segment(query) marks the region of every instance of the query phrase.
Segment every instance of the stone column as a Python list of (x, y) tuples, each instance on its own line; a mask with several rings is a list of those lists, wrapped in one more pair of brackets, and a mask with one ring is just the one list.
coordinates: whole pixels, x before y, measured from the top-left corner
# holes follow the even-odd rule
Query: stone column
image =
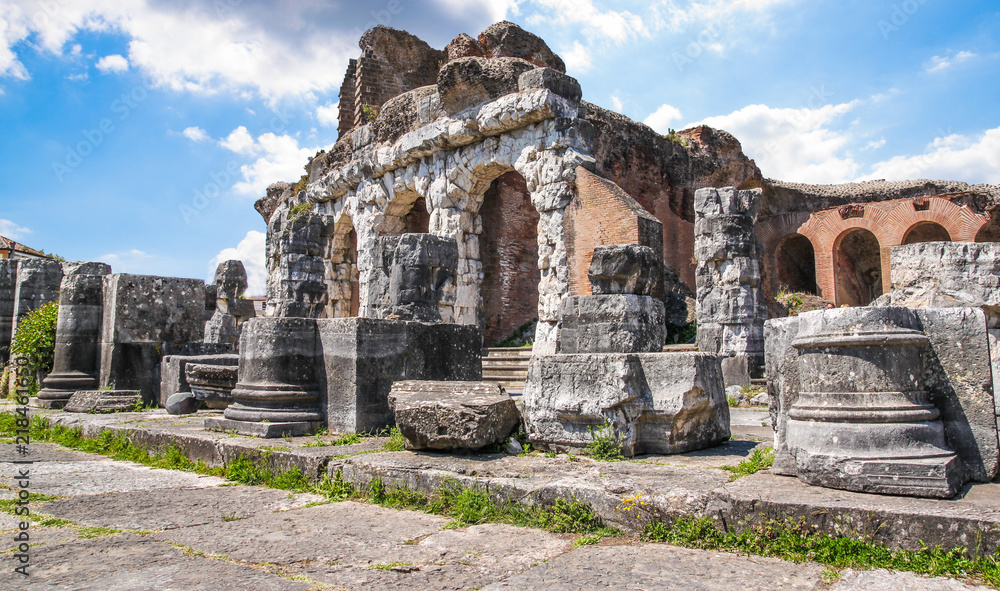
[(206, 419), (206, 428), (225, 431), (233, 428), (243, 434), (267, 437), (279, 437), (285, 434), (300, 435), (316, 430), (323, 418), (320, 408), (320, 389), (317, 376), (317, 327), (315, 319), (264, 317), (251, 319), (244, 327), (240, 345), (239, 380), (231, 395), (234, 401), (226, 410), (223, 419)]
[(322, 257), (324, 250), (323, 238), (324, 226), (322, 216), (316, 215), (307, 209), (302, 211), (298, 205), (289, 209), (282, 209), (274, 213), (268, 225), (266, 253), (269, 274), (267, 290), (268, 308), (273, 316), (315, 318), (320, 316), (327, 304), (327, 289), (325, 281), (325, 264)]
[(17, 260), (11, 259), (0, 259), (0, 365), (6, 363), (9, 358), (9, 350), (13, 329), (14, 302), (17, 274)]
[(103, 280), (111, 271), (110, 266), (102, 263), (89, 263), (65, 267), (68, 273), (62, 280), (59, 295), (59, 308), (55, 339), (54, 362), (52, 372), (41, 382), (42, 389), (37, 396), (37, 405), (44, 408), (63, 408), (71, 396), (77, 391), (96, 389), (98, 385), (100, 342), (103, 314)]
[(437, 323), (442, 321), (440, 302), (444, 288), (454, 281), (459, 256), (456, 240), (429, 234), (405, 234), (398, 236), (388, 236), (377, 238), (375, 252), (375, 272), (367, 288), (369, 317)]
[(763, 323), (767, 318), (767, 309), (761, 285), (761, 246), (754, 232), (754, 226), (760, 207), (760, 191), (740, 191), (730, 187), (721, 189), (709, 188), (697, 190), (695, 197), (695, 255), (696, 261), (698, 346), (702, 352), (719, 353), (726, 384), (748, 384), (750, 380), (763, 377), (764, 361)]
[(11, 334), (12, 336), (21, 320), (34, 310), (49, 302), (56, 301), (63, 275), (63, 267), (61, 263), (48, 259), (23, 259), (18, 261)]
[(915, 312), (901, 307), (861, 307), (811, 312), (800, 317), (798, 336), (790, 343), (798, 352), (799, 393), (787, 412), (786, 443), (795, 460), (798, 478), (810, 484), (864, 492), (947, 498), (953, 497), (964, 482), (962, 464), (954, 452), (948, 449), (940, 410), (932, 403), (925, 381), (925, 353), (931, 345)]

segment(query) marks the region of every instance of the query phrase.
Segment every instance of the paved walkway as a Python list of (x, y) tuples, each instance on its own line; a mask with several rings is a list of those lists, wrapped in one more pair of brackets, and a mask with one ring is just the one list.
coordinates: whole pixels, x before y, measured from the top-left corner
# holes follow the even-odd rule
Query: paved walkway
[[(519, 590), (741, 590), (826, 589), (835, 590), (945, 591), (975, 589), (954, 580), (923, 578), (904, 573), (844, 571), (834, 584), (823, 583), (823, 566), (641, 543), (629, 538), (605, 539), (599, 546), (574, 547), (576, 537), (504, 525), (484, 525), (451, 529), (446, 518), (354, 502), (322, 503), (322, 497), (227, 483), (219, 478), (155, 469), (40, 443), (32, 444), (31, 491), (60, 498), (47, 502), (30, 502), (31, 510), (64, 519), (60, 527), (31, 524), (29, 578), (12, 572), (18, 563), (11, 550), (1, 557), (0, 590), (141, 590), (282, 591), (347, 589), (406, 590), (514, 589)], [(12, 548), (18, 520), (2, 513), (0, 523), (3, 550)], [(0, 447), (0, 467), (6, 476), (14, 473), (12, 445)], [(14, 491), (3, 489), (0, 498), (14, 499)]]

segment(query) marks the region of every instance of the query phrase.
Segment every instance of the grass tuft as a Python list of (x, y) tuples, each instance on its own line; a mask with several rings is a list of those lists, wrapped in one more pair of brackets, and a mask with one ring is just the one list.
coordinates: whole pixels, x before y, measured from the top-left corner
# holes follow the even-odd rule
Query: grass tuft
[(775, 454), (774, 448), (756, 448), (748, 458), (736, 466), (722, 466), (722, 469), (730, 472), (730, 482), (742, 477), (757, 473), (761, 470), (769, 468), (773, 465)]

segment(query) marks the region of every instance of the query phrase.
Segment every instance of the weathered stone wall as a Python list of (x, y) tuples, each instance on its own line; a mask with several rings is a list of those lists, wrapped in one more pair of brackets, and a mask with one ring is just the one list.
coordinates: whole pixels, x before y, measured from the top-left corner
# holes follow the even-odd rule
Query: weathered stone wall
[[(12, 336), (21, 320), (31, 312), (47, 303), (58, 300), (58, 292), (63, 276), (63, 267), (61, 263), (50, 259), (23, 259), (18, 261), (16, 285), (14, 292), (14, 304), (12, 316)], [(71, 265), (76, 263), (66, 263)]]
[(13, 332), (13, 319), (17, 272), (17, 260), (9, 259), (0, 259), (0, 363), (6, 363), (9, 357), (9, 349)]

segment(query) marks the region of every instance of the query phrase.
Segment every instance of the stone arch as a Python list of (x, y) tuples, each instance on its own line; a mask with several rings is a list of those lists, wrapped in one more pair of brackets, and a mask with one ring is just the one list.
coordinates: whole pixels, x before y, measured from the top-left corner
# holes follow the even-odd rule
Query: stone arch
[(329, 296), (329, 302), (326, 316), (333, 318), (354, 317), (360, 314), (360, 297), (358, 263), (358, 235), (351, 217), (344, 212), (334, 224), (332, 236), (328, 244), (326, 260), (326, 273)]
[(425, 198), (413, 189), (406, 189), (394, 191), (391, 200), (387, 204), (376, 230), (379, 236), (393, 236), (405, 233), (429, 233), (430, 217)]
[(791, 291), (818, 294), (815, 254), (815, 250), (811, 241), (807, 237), (797, 233), (793, 233), (786, 236), (779, 241), (774, 251), (776, 281), (780, 287)]
[(844, 231), (837, 237), (834, 247), (836, 298), (837, 305), (858, 306), (868, 305), (883, 293), (883, 278), (881, 250), (879, 240), (875, 233), (863, 227), (856, 227)]
[(974, 242), (1000, 242), (1000, 206), (989, 211), (986, 217), (987, 221), (980, 227), (975, 236)]
[(932, 221), (921, 221), (908, 228), (902, 239), (902, 244), (906, 245), (927, 242), (951, 242), (951, 236), (947, 229), (942, 225)]

